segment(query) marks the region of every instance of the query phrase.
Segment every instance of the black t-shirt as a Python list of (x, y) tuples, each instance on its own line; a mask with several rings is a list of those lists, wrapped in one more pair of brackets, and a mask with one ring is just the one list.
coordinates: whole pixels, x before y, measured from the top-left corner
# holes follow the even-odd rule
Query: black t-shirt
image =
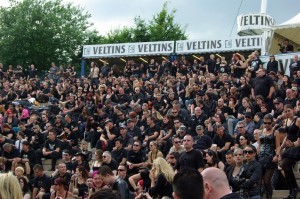
[(57, 139), (56, 139), (53, 141), (52, 141), (49, 139), (45, 141), (45, 143), (44, 147), (50, 151), (53, 151), (57, 149), (57, 148), (61, 148), (61, 142)]
[(39, 189), (43, 187), (44, 188), (46, 193), (49, 193), (50, 192), (51, 184), (51, 178), (44, 174), (42, 177), (35, 177), (33, 181), (33, 186), (34, 188), (38, 188)]
[(260, 77), (256, 77), (254, 81), (254, 85), (253, 86), (256, 97), (258, 95), (261, 95), (266, 99), (269, 93), (271, 87), (274, 86), (274, 82), (270, 77), (265, 75), (266, 76)]
[(127, 158), (127, 153), (126, 149), (122, 148), (119, 150), (114, 150), (112, 151), (112, 155), (113, 159), (117, 161), (118, 164), (120, 164), (123, 158)]
[(194, 143), (193, 148), (196, 149), (204, 150), (210, 148), (212, 144), (212, 140), (208, 135), (204, 135), (200, 137), (199, 136), (195, 136), (194, 139)]
[(22, 150), (19, 157), (22, 159), (29, 159), (29, 163), (31, 164), (35, 164), (35, 159), (36, 161), (35, 156), (35, 151), (31, 149), (30, 148), (28, 152), (26, 152)]
[(183, 152), (181, 153), (179, 158), (175, 166), (175, 169), (179, 170), (185, 168), (192, 168), (197, 170), (200, 168), (204, 168), (204, 163), (202, 154), (199, 150), (195, 149), (190, 150), (192, 151), (187, 152)]
[[(150, 136), (154, 135), (155, 132), (160, 132), (160, 130), (158, 126), (156, 125), (152, 126), (154, 127), (149, 127), (147, 130), (146, 128), (145, 135)], [(150, 139), (149, 141), (151, 141)]]
[(228, 134), (224, 133), (222, 137), (218, 136), (220, 135), (215, 135), (214, 140), (213, 138), (213, 143), (217, 145), (217, 147), (223, 148), (227, 142), (230, 142), (232, 146), (233, 142), (233, 138)]
[(114, 171), (118, 170), (118, 163), (113, 159), (112, 158), (109, 164), (108, 164), (104, 162), (103, 161), (102, 166), (105, 165), (107, 165), (112, 171), (116, 170)]

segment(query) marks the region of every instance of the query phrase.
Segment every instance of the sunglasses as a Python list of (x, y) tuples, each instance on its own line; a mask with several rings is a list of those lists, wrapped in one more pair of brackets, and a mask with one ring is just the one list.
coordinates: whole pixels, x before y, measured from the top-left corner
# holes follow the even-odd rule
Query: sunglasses
[(102, 156), (102, 158), (106, 158), (108, 156)]
[(140, 146), (138, 144), (134, 144), (133, 146)]
[(246, 154), (253, 154), (255, 152), (253, 150), (249, 150), (248, 152), (248, 150), (244, 150), (243, 153)]
[(246, 140), (244, 139), (238, 139), (241, 141), (242, 140)]
[(240, 127), (236, 127), (239, 129), (244, 128), (244, 126)]
[(123, 169), (118, 169), (118, 171), (126, 171)]
[(175, 145), (176, 144), (180, 143), (180, 141), (174, 141)]

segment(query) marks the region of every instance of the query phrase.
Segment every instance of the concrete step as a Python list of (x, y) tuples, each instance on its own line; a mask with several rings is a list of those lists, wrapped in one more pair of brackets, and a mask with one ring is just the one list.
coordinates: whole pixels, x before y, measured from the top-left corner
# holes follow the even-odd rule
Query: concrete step
[(288, 196), (289, 192), (288, 190), (274, 190), (273, 193), (273, 197), (271, 198), (276, 199), (281, 199)]
[(45, 174), (50, 177), (54, 171), (44, 171)]
[[(42, 160), (43, 165), (51, 165), (51, 159), (44, 159), (46, 160)], [(63, 162), (63, 160), (62, 159), (58, 159), (56, 164), (64, 163)]]

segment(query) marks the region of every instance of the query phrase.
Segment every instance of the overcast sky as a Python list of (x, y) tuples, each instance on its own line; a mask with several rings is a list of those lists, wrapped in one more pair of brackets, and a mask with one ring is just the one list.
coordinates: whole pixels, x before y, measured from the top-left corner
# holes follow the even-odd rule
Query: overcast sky
[[(175, 21), (184, 27), (186, 25), (186, 32), (190, 39), (212, 39), (220, 37), (225, 38), (230, 36), (236, 36), (236, 16), (240, 14), (255, 13), (259, 13), (260, 11), (261, 0), (169, 0), (169, 9), (177, 9)], [(74, 2), (75, 5), (80, 5), (92, 15), (90, 21), (94, 23), (94, 27), (102, 34), (106, 33), (111, 29), (124, 26), (132, 26), (134, 17), (139, 16), (147, 20), (151, 19), (154, 14), (160, 11), (165, 0), (64, 0), (64, 2)], [(268, 0), (267, 13), (273, 17), (277, 24), (283, 23), (300, 12), (300, 0)], [(8, 0), (0, 0), (0, 5), (7, 5)], [(239, 9), (240, 3), (241, 4), (240, 11)], [(233, 32), (231, 32), (233, 26)]]

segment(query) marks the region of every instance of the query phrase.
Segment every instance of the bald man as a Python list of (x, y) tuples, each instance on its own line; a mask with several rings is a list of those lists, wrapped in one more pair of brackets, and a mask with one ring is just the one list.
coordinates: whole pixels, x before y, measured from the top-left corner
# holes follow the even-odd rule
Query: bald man
[(227, 178), (225, 174), (222, 170), (219, 169), (214, 167), (210, 167), (210, 168), (205, 169), (202, 173), (204, 185), (205, 199), (241, 199), (241, 197), (237, 194), (232, 192), (229, 185)]

